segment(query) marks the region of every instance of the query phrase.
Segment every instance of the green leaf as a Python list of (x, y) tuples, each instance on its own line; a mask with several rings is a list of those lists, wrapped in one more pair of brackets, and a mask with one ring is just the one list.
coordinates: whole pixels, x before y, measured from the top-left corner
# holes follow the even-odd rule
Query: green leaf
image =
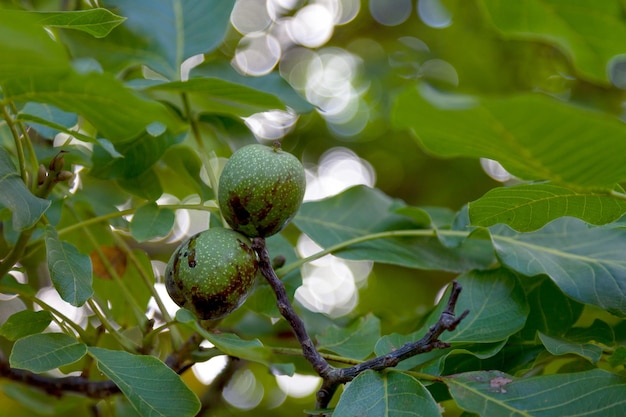
[(117, 15), (104, 8), (94, 8), (96, 9), (59, 12), (26, 12), (37, 18), (38, 23), (44, 26), (72, 29), (83, 31), (97, 38), (101, 38), (106, 36), (116, 27), (126, 20), (125, 18)]
[(191, 417), (196, 415), (200, 408), (200, 403), (196, 395), (190, 390), (176, 373), (155, 357), (146, 355), (135, 355), (121, 351), (117, 351), (94, 347), (89, 347), (89, 353), (97, 362), (98, 369), (116, 384), (140, 415), (148, 417)]
[(462, 409), (477, 413), (481, 416), (540, 417), (568, 416), (605, 417), (618, 417), (623, 415), (626, 395), (626, 379), (602, 370), (596, 369), (585, 372), (532, 377), (527, 379), (517, 378), (498, 371), (477, 371), (446, 377), (444, 381), (448, 386), (453, 398)]
[(52, 316), (50, 312), (46, 311), (40, 311), (24, 310), (13, 314), (0, 326), (0, 335), (11, 341), (13, 341), (34, 334), (40, 333), (47, 328), (52, 320)]
[(608, 360), (611, 365), (611, 366), (615, 367), (626, 364), (626, 346), (618, 346), (609, 358)]
[[(461, 314), (464, 310), (469, 310), (469, 314), (453, 332), (445, 332), (440, 339), (452, 343), (489, 343), (503, 340), (520, 330), (524, 326), (529, 311), (524, 292), (516, 276), (505, 268), (500, 268), (495, 270), (483, 271), (470, 271), (460, 276), (455, 280), (462, 286), (462, 291), (456, 306), (456, 313)], [(434, 324), (442, 313), (449, 296), (449, 289), (428, 319), (428, 325)]]
[(292, 109), (297, 113), (306, 113), (313, 110), (314, 106), (299, 95), (290, 84), (285, 81), (278, 72), (272, 72), (266, 75), (260, 76), (245, 76), (236, 71), (232, 66), (225, 63), (219, 63), (214, 61), (210, 61), (192, 69), (190, 75), (192, 77), (216, 78), (237, 84), (249, 87), (255, 90), (271, 94), (280, 99), (283, 104), (279, 107), (287, 106)]
[(477, 100), (465, 98), (460, 105), (453, 100), (454, 96), (438, 97), (431, 102), (422, 97), (418, 89), (408, 89), (397, 98), (393, 112), (393, 121), (397, 127), (409, 129), (416, 134), (419, 142), (429, 152), (442, 157), (481, 157), (497, 160), (512, 174), (527, 180), (549, 180), (557, 184), (565, 184), (577, 189), (612, 190), (615, 183), (626, 180), (626, 166), (621, 155), (626, 154), (626, 126), (616, 118), (574, 106), (543, 95), (529, 94)]
[(159, 207), (156, 203), (152, 202), (139, 207), (135, 212), (132, 220), (130, 224), (130, 230), (131, 234), (139, 243), (153, 238), (166, 236), (171, 230), (174, 224), (175, 218), (175, 214), (173, 210)]
[[(48, 138), (52, 138), (58, 133), (62, 131), (67, 133), (71, 127), (76, 125), (78, 118), (76, 114), (65, 112), (51, 105), (32, 102), (28, 102), (22, 109), (18, 117), (22, 120), (31, 121), (30, 125), (41, 135)], [(76, 135), (79, 132), (71, 132)]]
[(116, 72), (136, 64), (145, 65), (171, 80), (179, 79), (181, 62), (194, 55), (208, 53), (214, 50), (222, 43), (230, 25), (230, 16), (235, 0), (137, 0), (132, 2), (120, 0), (110, 0), (105, 2), (106, 7), (114, 9), (116, 13), (127, 18), (124, 23), (105, 38), (99, 39), (77, 33), (66, 34), (73, 56), (95, 57), (106, 68)]
[(0, 14), (0, 56), (4, 58), (0, 60), (0, 82), (16, 77), (32, 76), (32, 77), (53, 75), (58, 76), (70, 70), (70, 62), (64, 47), (49, 36), (41, 25), (37, 23), (36, 18), (26, 13), (3, 10)]
[[(387, 196), (378, 190), (362, 186), (357, 186), (324, 200), (304, 203), (293, 222), (299, 229), (325, 249), (350, 240), (363, 238), (363, 242), (354, 244), (333, 253), (340, 257), (356, 260), (367, 260), (424, 269), (438, 269), (459, 272), (477, 268), (486, 268), (494, 262), (491, 245), (481, 238), (467, 240), (457, 247), (447, 247), (442, 244), (433, 231), (415, 228), (415, 224), (409, 218), (393, 213), (402, 203)], [(391, 232), (376, 239), (369, 239), (368, 236), (383, 232)], [(392, 237), (393, 231), (403, 231), (405, 237)]]
[(12, 219), (11, 224), (16, 231), (20, 231), (32, 227), (41, 217), (51, 204), (49, 200), (42, 199), (37, 197), (30, 192), (15, 168), (8, 154), (5, 149), (0, 147), (0, 208), (5, 207), (9, 209), (12, 213)]
[(144, 133), (137, 137), (123, 143), (119, 143), (115, 144), (115, 149), (122, 157), (111, 153), (108, 149), (103, 146), (95, 146), (92, 156), (93, 166), (91, 170), (91, 175), (101, 179), (121, 178), (128, 179), (137, 177), (144, 173), (157, 162), (169, 147), (179, 143), (182, 139), (182, 135), (175, 135), (168, 132), (153, 138), (149, 133)]
[(469, 204), (469, 213), (472, 225), (479, 226), (490, 226), (500, 223), (506, 224), (517, 231), (525, 232), (537, 230), (556, 218), (567, 216), (575, 217), (583, 220), (588, 223), (599, 225), (610, 223), (622, 216), (626, 211), (626, 201), (611, 196), (607, 194), (599, 194), (591, 192), (578, 192), (550, 184), (527, 184), (515, 186), (495, 188), (489, 191), (479, 199)]
[(530, 308), (528, 317), (524, 328), (522, 331), (522, 337), (526, 340), (535, 340), (538, 331), (550, 336), (561, 336), (571, 329), (578, 319), (583, 311), (584, 305), (575, 301), (563, 294), (563, 293), (552, 280), (546, 278), (542, 280), (540, 284), (533, 288), (529, 293), (527, 297)]
[(176, 102), (183, 93), (188, 96), (192, 106), (196, 112), (237, 116), (241, 117), (272, 109), (283, 109), (285, 106), (282, 101), (273, 95), (246, 86), (215, 78), (194, 78), (187, 81), (176, 81), (168, 83), (158, 84), (146, 90), (161, 98)]
[(559, 338), (554, 338), (539, 332), (539, 338), (547, 350), (553, 355), (559, 355), (574, 354), (584, 358), (594, 364), (598, 362), (602, 355), (602, 349), (600, 346), (589, 343), (577, 343), (567, 340)]
[(324, 334), (317, 336), (318, 350), (327, 350), (349, 358), (360, 360), (364, 359), (371, 354), (376, 343), (380, 337), (380, 320), (376, 317), (371, 315), (360, 318), (345, 328), (334, 325), (328, 328)]
[(441, 411), (429, 391), (416, 379), (411, 376), (395, 371), (380, 373), (373, 371), (366, 371), (357, 376), (347, 387), (343, 393), (332, 415), (342, 416), (379, 417), (377, 416), (396, 417), (411, 415), (425, 417), (441, 416)]
[(621, 17), (622, 9), (618, 1), (589, 2), (584, 0), (561, 1), (557, 0), (521, 0), (513, 2), (498, 0), (482, 0), (483, 7), (493, 24), (507, 37), (553, 43), (570, 56), (575, 66), (587, 77), (600, 81), (607, 82), (607, 64), (614, 56), (626, 53), (623, 40), (626, 36), (626, 25)]
[(150, 168), (139, 175), (131, 178), (124, 178), (118, 179), (118, 182), (121, 187), (130, 193), (134, 195), (149, 201), (154, 201), (163, 195), (163, 190), (159, 179), (155, 172), (154, 168)]
[(84, 304), (89, 297), (93, 294), (92, 281), (92, 264), (89, 256), (79, 253), (76, 247), (70, 243), (61, 241), (58, 236), (57, 231), (51, 226), (47, 226), (45, 236), (48, 268), (50, 272), (51, 279), (55, 287), (62, 299), (74, 306), (80, 306)]
[(236, 335), (231, 333), (212, 333), (203, 328), (194, 315), (189, 311), (185, 309), (179, 309), (176, 314), (176, 320), (188, 326), (198, 332), (206, 339), (225, 354), (243, 359), (261, 363), (266, 365), (270, 365), (270, 352), (258, 339), (248, 340), (243, 340)]
[(11, 366), (17, 368), (29, 370), (36, 373), (45, 372), (66, 365), (76, 362), (84, 356), (87, 351), (87, 347), (72, 337), (61, 333), (43, 333), (41, 334), (35, 334), (22, 338), (15, 342), (9, 360)]
[(94, 73), (80, 74), (72, 71), (62, 76), (51, 74), (18, 78), (5, 83), (3, 91), (7, 99), (23, 102), (31, 101), (50, 104), (66, 111), (82, 115), (97, 129), (100, 135), (105, 137), (114, 144), (134, 138), (143, 133), (150, 124), (157, 122), (161, 123), (175, 132), (181, 130), (182, 122), (162, 104), (142, 98), (108, 73)]
[(504, 265), (526, 276), (545, 274), (549, 276), (565, 294), (581, 302), (596, 305), (614, 314), (626, 317), (626, 254), (622, 249), (626, 243), (626, 230), (615, 228), (591, 227), (580, 220), (572, 218), (559, 218), (538, 231), (520, 234), (513, 231), (506, 226), (493, 226), (491, 230), (493, 243), (499, 258)]

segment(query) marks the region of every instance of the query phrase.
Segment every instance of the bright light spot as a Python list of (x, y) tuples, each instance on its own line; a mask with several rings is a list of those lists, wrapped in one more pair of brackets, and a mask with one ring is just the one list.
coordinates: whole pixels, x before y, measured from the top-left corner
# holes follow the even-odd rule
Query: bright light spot
[(236, 51), (232, 63), (235, 68), (245, 75), (259, 76), (267, 74), (275, 67), (279, 60), (281, 55), (281, 46), (274, 36), (261, 32), (254, 32), (243, 37), (240, 41)]
[(512, 175), (497, 161), (485, 158), (481, 158), (480, 162), (483, 169), (490, 177), (497, 181), (502, 182), (506, 182), (516, 178)]
[(226, 365), (228, 361), (228, 357), (225, 355), (221, 355), (212, 358), (207, 361), (195, 363), (192, 367), (192, 371), (195, 377), (202, 383), (206, 385), (211, 384), (214, 380), (222, 371)]
[(417, 9), (418, 15), (425, 24), (434, 28), (445, 28), (452, 24), (452, 15), (439, 0), (418, 0)]
[(341, 0), (337, 2), (338, 7), (338, 11), (335, 15), (335, 24), (340, 25), (346, 24), (355, 19), (358, 14), (360, 10), (361, 4), (360, 0)]
[(420, 75), (429, 80), (437, 80), (446, 82), (454, 86), (458, 86), (459, 82), (459, 78), (455, 68), (449, 62), (439, 59), (430, 59), (422, 64), (420, 70)]
[(320, 4), (310, 4), (300, 9), (289, 22), (288, 30), (294, 42), (301, 45), (312, 48), (316, 48), (325, 44), (331, 37), (334, 30), (334, 17), (329, 9)]
[(310, 375), (294, 374), (293, 376), (281, 375), (276, 376), (277, 385), (289, 396), (295, 398), (304, 398), (314, 393), (318, 388), (320, 386), (321, 378), (317, 376)]
[(374, 169), (366, 160), (360, 158), (352, 151), (346, 148), (340, 147), (336, 147), (330, 149), (321, 156), (317, 169), (313, 170), (307, 170), (307, 189), (305, 193), (305, 201), (316, 200), (335, 195), (346, 189), (356, 185), (366, 185), (371, 187), (375, 184), (376, 176)]
[[(174, 303), (168, 293), (164, 283), (157, 282), (154, 285), (155, 290), (162, 301), (169, 315), (173, 317), (180, 307)], [(162, 318), (161, 312), (156, 302), (152, 296), (148, 304), (147, 315), (152, 318)], [(154, 275), (157, 277), (164, 277), (165, 263), (160, 263), (156, 266), (153, 262), (153, 270), (158, 268), (159, 273)]]
[(261, 401), (263, 399), (264, 391), (263, 385), (259, 383), (251, 370), (246, 369), (235, 372), (235, 373), (225, 388), (222, 394), (223, 398), (232, 405), (238, 408), (247, 410), (255, 408)]
[[(55, 288), (51, 286), (42, 288), (37, 292), (36, 297), (57, 310), (74, 323), (81, 323), (86, 316), (85, 307), (75, 307), (63, 300)], [(55, 333), (61, 331), (60, 327), (53, 321), (47, 328)], [(36, 311), (43, 310), (37, 304), (34, 308)]]
[(379, 23), (386, 26), (393, 26), (400, 25), (408, 19), (411, 13), (412, 7), (412, 0), (396, 0), (392, 1), (384, 0), (369, 0), (369, 6), (372, 17)]
[(237, 31), (243, 34), (248, 34), (254, 32), (261, 31), (267, 28), (272, 22), (265, 2), (258, 0), (237, 0), (231, 14), (231, 22)]
[(297, 114), (291, 111), (271, 110), (271, 111), (253, 114), (252, 116), (243, 119), (245, 123), (259, 141), (272, 141), (280, 139), (292, 130), (295, 125), (298, 118)]
[(288, 14), (297, 7), (301, 0), (267, 0), (267, 4), (266, 4), (268, 15), (275, 21)]

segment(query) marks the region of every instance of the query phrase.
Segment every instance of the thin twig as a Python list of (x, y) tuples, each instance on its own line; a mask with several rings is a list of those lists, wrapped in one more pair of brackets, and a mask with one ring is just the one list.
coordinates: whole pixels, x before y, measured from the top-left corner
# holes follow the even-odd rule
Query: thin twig
[(417, 341), (408, 343), (388, 354), (379, 356), (367, 361), (345, 368), (338, 368), (331, 366), (317, 350), (310, 338), (301, 319), (295, 311), (287, 295), (284, 285), (277, 276), (272, 266), (268, 252), (263, 238), (256, 238), (252, 240), (252, 245), (259, 258), (259, 266), (260, 270), (274, 291), (277, 299), (277, 305), (281, 314), (289, 323), (301, 346), (304, 357), (312, 364), (314, 369), (323, 380), (322, 385), (317, 394), (316, 409), (326, 409), (339, 386), (354, 379), (361, 373), (367, 370), (382, 370), (386, 368), (397, 366), (401, 361), (422, 353), (437, 349), (449, 348), (450, 344), (440, 341), (439, 337), (446, 331), (453, 331), (469, 313), (468, 309), (457, 317), (454, 312), (462, 288), (457, 282), (453, 282), (450, 296), (446, 306), (436, 323), (431, 326), (425, 336)]

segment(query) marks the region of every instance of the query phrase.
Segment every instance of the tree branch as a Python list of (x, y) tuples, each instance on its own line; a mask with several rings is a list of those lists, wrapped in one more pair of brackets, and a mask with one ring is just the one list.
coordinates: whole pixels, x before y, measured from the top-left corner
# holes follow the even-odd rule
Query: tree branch
[(445, 331), (453, 331), (469, 313), (468, 309), (457, 317), (454, 311), (462, 288), (457, 282), (453, 282), (450, 296), (443, 312), (437, 321), (420, 340), (408, 343), (388, 354), (379, 356), (365, 362), (346, 368), (337, 368), (330, 365), (316, 349), (307, 332), (302, 320), (295, 311), (287, 295), (284, 285), (277, 276), (272, 266), (268, 252), (263, 238), (256, 238), (252, 240), (252, 245), (259, 258), (259, 269), (269, 283), (276, 295), (278, 308), (282, 316), (288, 321), (302, 348), (303, 354), (323, 380), (322, 386), (317, 394), (316, 409), (326, 409), (338, 387), (338, 386), (354, 379), (361, 373), (367, 370), (380, 370), (398, 365), (401, 361), (422, 353), (437, 349), (449, 348), (449, 343), (442, 342), (439, 338)]

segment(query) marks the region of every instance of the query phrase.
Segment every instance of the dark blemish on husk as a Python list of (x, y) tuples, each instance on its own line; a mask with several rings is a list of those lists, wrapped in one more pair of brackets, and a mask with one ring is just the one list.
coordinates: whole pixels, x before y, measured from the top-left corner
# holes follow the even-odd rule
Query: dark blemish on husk
[(229, 207), (231, 208), (234, 214), (233, 221), (237, 223), (237, 225), (244, 225), (249, 223), (251, 215), (245, 207), (247, 203), (246, 201), (242, 201), (237, 194), (231, 192), (228, 202)]
[(195, 268), (197, 264), (195, 257), (196, 255), (196, 250), (195, 248), (196, 244), (196, 240), (198, 236), (197, 235), (190, 238), (190, 239), (187, 246), (188, 250), (185, 254), (187, 258), (188, 266), (191, 268)]

